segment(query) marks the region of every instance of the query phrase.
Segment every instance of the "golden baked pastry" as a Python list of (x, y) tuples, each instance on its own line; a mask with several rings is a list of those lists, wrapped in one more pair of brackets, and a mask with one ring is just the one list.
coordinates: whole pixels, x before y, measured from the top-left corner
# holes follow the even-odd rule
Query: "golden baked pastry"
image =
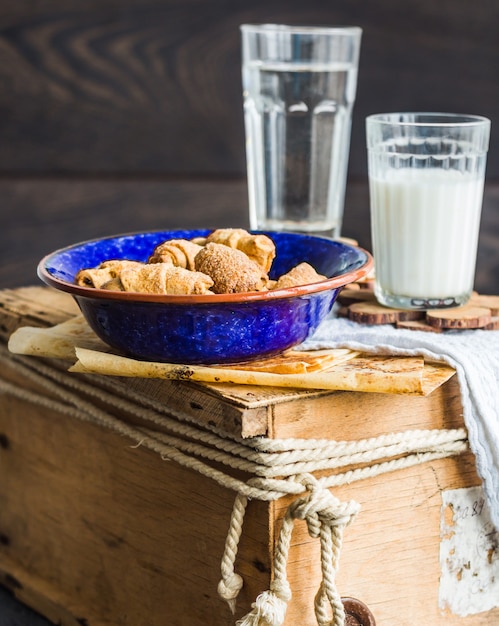
[(120, 278), (119, 277), (115, 277), (110, 280), (101, 286), (101, 289), (112, 291), (124, 291), (124, 288)]
[(216, 243), (209, 243), (198, 253), (195, 259), (196, 270), (210, 276), (214, 283), (212, 289), (214, 293), (234, 293), (266, 290), (268, 276), (260, 267), (240, 250)]
[(108, 290), (173, 295), (238, 293), (273, 290), (318, 282), (326, 279), (307, 263), (301, 263), (276, 280), (269, 280), (268, 273), (276, 254), (274, 242), (265, 235), (253, 235), (243, 229), (216, 229), (205, 238), (166, 240), (155, 247), (146, 263), (128, 260), (107, 260), (95, 268), (79, 270), (74, 281), (79, 285)]
[(136, 269), (144, 265), (143, 263), (137, 261), (125, 260), (109, 260), (101, 263), (97, 268), (89, 269), (82, 269), (76, 274), (75, 281), (78, 285), (86, 287), (102, 288), (105, 284), (118, 277), (123, 269), (131, 268)]
[(247, 256), (261, 267), (265, 273), (268, 273), (276, 254), (275, 245), (271, 239), (265, 235), (253, 235), (242, 229), (218, 229), (212, 232), (206, 239), (206, 243), (219, 243), (244, 252)]
[(170, 263), (176, 266), (191, 270), (195, 270), (195, 264), (194, 260), (196, 255), (203, 247), (191, 241), (184, 239), (171, 239), (160, 244), (154, 249), (153, 253), (148, 260), (148, 263)]
[(153, 294), (176, 295), (203, 294), (210, 293), (210, 288), (213, 284), (213, 280), (208, 276), (200, 272), (192, 271), (166, 263), (144, 264), (140, 269), (126, 269), (121, 272), (120, 279), (125, 291)]
[(318, 282), (324, 280), (328, 277), (318, 274), (316, 270), (309, 264), (305, 262), (297, 265), (288, 272), (280, 277), (272, 288), (277, 289), (286, 288)]
[(196, 244), (200, 246), (202, 246), (206, 245), (207, 239), (208, 238), (204, 237), (199, 236), (201, 237), (196, 237), (190, 240), (191, 242)]

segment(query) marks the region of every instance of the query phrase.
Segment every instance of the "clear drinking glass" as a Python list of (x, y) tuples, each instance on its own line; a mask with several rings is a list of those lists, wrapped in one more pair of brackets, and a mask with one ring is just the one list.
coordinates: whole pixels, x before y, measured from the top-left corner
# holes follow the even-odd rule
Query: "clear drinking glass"
[(336, 28), (291, 26), (267, 24), (259, 25), (241, 25), (242, 41), (242, 67), (250, 220), (251, 229), (280, 230), (314, 233), (332, 237), (340, 236), (343, 213), (350, 140), (351, 115), (356, 93), (358, 63), (362, 30), (357, 27)]
[(419, 309), (454, 307), (467, 303), (473, 289), (490, 125), (489, 119), (478, 116), (438, 113), (391, 113), (369, 116), (366, 121), (372, 240), (375, 268), (375, 295), (380, 303), (392, 307)]

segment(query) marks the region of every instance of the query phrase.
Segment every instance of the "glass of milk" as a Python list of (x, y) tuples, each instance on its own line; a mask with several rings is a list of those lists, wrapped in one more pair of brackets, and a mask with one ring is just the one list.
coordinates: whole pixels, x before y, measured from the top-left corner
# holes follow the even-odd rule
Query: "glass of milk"
[(242, 42), (242, 70), (250, 223), (252, 229), (296, 231), (338, 237), (341, 230), (350, 140), (351, 116), (356, 92), (358, 63), (362, 30), (357, 27), (310, 27), (263, 24), (257, 25), (245, 24), (241, 26)]
[(375, 264), (375, 296), (380, 303), (390, 307), (410, 309), (427, 309), (459, 306), (467, 302), (473, 289), (490, 124), (488, 119), (476, 116), (440, 113), (392, 113), (368, 116), (366, 122), (372, 241)]

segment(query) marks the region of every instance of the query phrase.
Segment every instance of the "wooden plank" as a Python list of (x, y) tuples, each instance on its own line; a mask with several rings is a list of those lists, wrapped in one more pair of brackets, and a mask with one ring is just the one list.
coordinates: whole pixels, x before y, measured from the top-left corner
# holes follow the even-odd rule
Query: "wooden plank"
[[(261, 389), (247, 386), (213, 385), (186, 382), (97, 377), (83, 377), (83, 380), (90, 380), (95, 387), (99, 387), (116, 396), (133, 394), (137, 401), (148, 406), (168, 406), (199, 419), (200, 423), (207, 423), (243, 437), (247, 437), (265, 433), (267, 428), (267, 415), (269, 403), (276, 401), (289, 401), (301, 394), (312, 397), (323, 392), (301, 392), (294, 390), (287, 392), (277, 388)], [(0, 338), (7, 339), (19, 326), (46, 326), (64, 321), (79, 312), (71, 296), (46, 287), (27, 287), (14, 290), (0, 290)], [(68, 366), (65, 362), (54, 362), (70, 385), (74, 375), (65, 372)]]
[[(415, 622), (443, 626), (458, 624), (477, 626), (488, 626), (499, 618), (499, 609), (461, 618), (439, 609), (438, 596), (440, 573), (439, 554), (440, 536), (441, 494), (444, 490), (477, 484), (472, 456), (436, 461), (429, 464), (394, 472), (377, 479), (370, 479), (333, 489), (333, 494), (342, 501), (354, 500), (361, 503), (361, 511), (345, 532), (336, 584), (341, 594), (358, 598), (369, 606), (379, 624), (399, 624), (403, 626), (412, 626)], [(314, 624), (310, 600), (318, 589), (319, 572), (318, 541), (310, 538), (304, 522), (297, 522), (288, 560), (288, 571), (293, 594), (285, 624), (291, 626), (297, 623)], [(290, 499), (283, 498), (273, 505), (277, 531)]]
[(0, 291), (0, 338), (6, 340), (18, 327), (26, 325), (40, 327), (50, 326), (56, 323), (60, 323), (77, 314), (78, 308), (74, 300), (66, 294), (42, 287), (27, 287), (14, 290), (7, 289)]
[[(0, 570), (11, 573), (3, 579), (24, 600), (65, 626), (85, 621), (102, 626), (112, 624), (118, 613), (124, 626), (140, 623), (140, 612), (148, 605), (148, 624), (163, 624), (166, 615), (173, 626), (233, 624), (233, 619), (216, 595), (219, 559), (232, 500), (226, 491), (177, 466), (102, 429), (10, 399), (0, 405), (0, 432), (5, 433), (1, 471), (8, 479), (0, 488), (3, 538), (0, 548)], [(423, 622), (444, 626), (454, 617), (437, 610), (439, 521), (442, 490), (478, 483), (471, 454), (456, 459), (442, 460), (332, 490), (341, 500), (354, 499), (362, 504), (361, 513), (346, 531), (337, 583), (341, 592), (364, 600), (380, 622), (410, 625), (415, 616)], [(271, 568), (266, 505), (252, 501), (247, 513), (237, 564), (246, 584), (238, 602), (238, 616), (245, 612), (258, 592), (268, 587)], [(314, 624), (312, 600), (319, 582), (318, 542), (308, 536), (304, 522), (296, 522), (287, 569), (293, 594), (284, 625)], [(375, 425), (366, 433), (360, 419), (316, 419), (314, 431), (309, 420), (289, 427), (283, 421), (273, 434), (278, 437), (305, 436), (332, 434), (340, 437), (344, 428), (352, 437), (384, 431), (381, 406), (378, 416), (370, 416)], [(457, 425), (459, 417), (449, 404), (441, 403), (439, 419), (432, 420), (434, 427)], [(277, 532), (289, 498), (269, 506), (273, 529)], [(497, 609), (467, 618), (462, 624), (484, 626), (499, 616)], [(427, 415), (399, 414), (399, 426), (426, 426)], [(50, 423), (51, 438), (44, 436)]]
[[(465, 0), (455, 0), (451, 17), (445, 5), (423, 0), (400, 9), (387, 0), (382, 0), (375, 12), (367, 5), (344, 2), (333, 5), (314, 0), (306, 4), (254, 0), (250, 11), (238, 3), (167, 0), (163, 2), (129, 0), (125, 8), (114, 0), (92, 1), (72, 7), (60, 0), (45, 4), (21, 0), (11, 7), (9, 2), (0, 9), (2, 28), (0, 76), (7, 89), (2, 90), (0, 101), (5, 120), (0, 145), (0, 170), (11, 172), (168, 172), (241, 173), (245, 172), (239, 24), (261, 14), (269, 21), (302, 24), (356, 24), (364, 28), (357, 98), (354, 114), (350, 165), (352, 174), (361, 177), (366, 172), (364, 118), (369, 113), (386, 110), (388, 92), (391, 110), (406, 110), (408, 106), (429, 108), (425, 94), (431, 94), (431, 110), (477, 111), (492, 118), (494, 137), (496, 132), (498, 89), (496, 78), (497, 52), (493, 2), (472, 6)], [(498, 171), (498, 142), (491, 141), (489, 172)]]
[[(340, 594), (357, 598), (369, 605), (378, 623), (412, 626), (417, 615), (418, 623), (444, 626), (457, 623), (458, 617), (439, 608), (440, 565), (439, 560), (442, 495), (443, 491), (479, 484), (472, 453), (467, 453), (458, 457), (432, 462), (333, 488), (332, 493), (342, 501), (354, 500), (361, 503), (361, 511), (345, 532), (337, 583)], [(301, 399), (296, 401), (292, 417), (285, 407), (276, 405), (273, 412), (272, 436), (276, 438), (307, 438), (319, 435), (329, 439), (353, 441), (411, 429), (442, 429), (462, 427), (462, 410), (458, 382), (454, 379), (427, 398), (400, 398), (369, 394), (339, 393), (315, 401), (313, 408)], [(320, 573), (317, 540), (311, 539), (303, 522), (297, 522), (287, 565), (294, 598), (285, 624), (314, 623), (309, 599), (315, 594)], [(458, 620), (464, 625), (487, 626), (499, 618), (499, 608)], [(283, 498), (272, 505), (275, 521), (275, 542), (284, 513), (292, 498)]]
[(447, 428), (456, 428), (462, 426), (460, 392), (457, 378), (455, 377), (426, 397), (414, 396), (397, 396), (390, 394), (370, 394), (351, 392), (338, 392), (316, 398), (313, 403), (304, 398), (294, 400), (292, 408), (287, 405), (277, 404), (273, 407), (271, 432), (273, 437), (304, 437), (306, 433), (320, 432), (325, 438), (350, 441), (363, 438), (376, 437), (392, 432), (416, 429)]
[[(135, 626), (143, 622), (145, 610), (150, 626), (163, 626), (166, 614), (169, 623), (178, 626), (193, 624), (231, 625), (233, 621), (228, 607), (217, 595), (219, 568), (235, 493), (173, 463), (165, 463), (158, 454), (135, 448), (127, 439), (88, 423), (80, 422), (3, 395), (0, 407), (0, 429), (3, 445), (0, 466), (3, 479), (0, 491), (1, 529), (3, 540), (0, 544), (0, 569), (13, 577), (3, 576), (3, 581), (23, 600), (45, 611), (39, 596), (44, 597), (49, 616), (65, 626), (74, 626), (76, 621), (102, 626), (116, 623), (117, 614), (122, 625)], [(251, 507), (257, 519), (246, 525), (237, 563), (247, 585), (240, 597), (239, 611), (247, 610), (257, 588), (266, 585), (269, 569), (267, 516), (258, 512), (263, 505), (256, 503)]]
[(127, 232), (164, 229), (189, 228), (244, 227), (248, 225), (247, 193), (245, 180), (209, 180), (198, 178), (185, 180), (144, 180), (140, 179), (94, 180), (38, 180), (0, 180), (0, 194), (3, 199), (2, 212), (4, 227), (0, 235), (0, 287), (16, 287), (41, 283), (36, 276), (36, 267), (41, 258), (54, 250), (80, 241)]
[[(80, 380), (91, 380), (92, 384), (115, 396), (129, 396), (133, 391), (135, 401), (142, 405), (168, 406), (175, 410), (192, 415), (202, 423), (207, 423), (243, 437), (266, 434), (268, 426), (268, 414), (270, 405), (286, 403), (292, 420), (295, 410), (295, 400), (302, 399), (308, 402), (321, 397), (321, 392), (305, 393), (294, 388), (266, 387), (251, 385), (235, 385), (212, 383), (193, 385), (184, 381), (153, 380), (138, 378), (113, 377), (109, 378), (76, 375), (66, 372), (69, 363), (60, 360), (56, 365), (60, 371), (60, 384), (70, 388)], [(70, 303), (70, 312), (75, 307), (70, 297), (54, 290), (42, 287), (21, 289), (17, 291), (0, 292), (0, 303), (3, 307), (0, 318), (10, 311), (12, 315), (6, 319), (18, 319), (17, 325), (38, 325), (37, 316), (43, 311), (42, 321), (46, 322), (51, 312), (55, 312), (58, 317)], [(360, 363), (356, 374), (362, 379), (363, 371), (369, 378), (376, 374), (376, 370), (371, 371), (371, 364), (375, 364), (375, 360), (358, 358), (354, 360)], [(451, 374), (443, 372), (428, 389), (433, 389), (445, 383)], [(400, 367), (397, 360), (392, 384), (397, 384), (397, 379), (404, 376), (398, 373)], [(426, 370), (421, 359), (421, 373), (426, 384), (430, 384)], [(45, 310), (39, 300), (45, 300), (49, 303)], [(10, 331), (14, 330), (15, 321), (11, 321)], [(298, 386), (303, 385), (303, 378), (299, 377)], [(31, 366), (36, 367), (36, 359)], [(384, 366), (382, 372), (389, 371)], [(315, 374), (307, 374), (309, 379)], [(423, 393), (421, 389), (415, 393)]]
[[(34, 8), (27, 0), (18, 4), (15, 11), (5, 9), (0, 15), (4, 25), (1, 50), (3, 67), (11, 67), (2, 77), (17, 86), (10, 96), (2, 95), (2, 107), (11, 106), (10, 123), (3, 136), (12, 148), (0, 147), (0, 169), (12, 171), (168, 171), (239, 172), (244, 168), (244, 154), (240, 70), (235, 53), (239, 46), (239, 33), (233, 17), (222, 6), (173, 1), (165, 3), (130, 1), (125, 11), (112, 0), (92, 2), (76, 7), (68, 7), (61, 2)], [(16, 151), (12, 150), (21, 141), (24, 145)]]
[[(233, 624), (233, 618), (216, 594), (220, 561), (234, 494), (195, 472), (162, 460), (160, 456), (109, 430), (5, 395), (0, 407), (1, 446), (0, 473), (8, 478), (0, 485), (0, 533), (0, 570), (6, 583), (26, 601), (65, 626), (75, 626), (75, 619), (108, 626), (119, 616), (124, 626), (140, 624), (144, 604), (148, 606), (148, 624), (163, 624), (166, 615), (173, 626)], [(340, 593), (356, 597), (367, 603), (380, 623), (411, 625), (414, 620), (443, 626), (456, 617), (438, 610), (439, 560), (441, 497), (445, 490), (479, 484), (471, 453), (432, 462), (333, 489), (333, 494), (343, 500), (354, 499), (361, 503), (361, 512), (345, 533), (338, 578)], [(428, 397), (338, 392), (260, 405), (259, 420), (268, 419), (268, 434), (274, 438), (323, 438), (354, 441), (409, 429), (462, 428), (460, 391), (455, 377)], [(251, 501), (247, 514), (236, 567), (246, 582), (238, 602), (237, 616), (244, 614), (259, 592), (269, 587), (276, 539), (289, 497), (272, 504)], [(290, 549), (288, 574), (293, 593), (284, 626), (314, 623), (312, 600), (320, 580), (317, 540), (309, 538), (304, 523), (297, 522)], [(10, 365), (2, 368), (2, 378), (16, 383), (22, 389), (38, 388)], [(486, 626), (499, 617), (499, 609), (465, 618), (466, 626)], [(135, 415), (115, 406), (111, 399), (95, 401), (131, 424), (138, 423)], [(31, 299), (37, 290), (20, 290), (27, 305), (21, 313), (30, 315), (37, 310)], [(209, 400), (223, 418), (230, 403), (214, 393)], [(179, 407), (173, 388), (163, 395), (165, 409)], [(184, 408), (193, 416), (196, 412), (184, 382)], [(113, 392), (133, 401), (125, 386)]]
[[(3, 227), (0, 233), (0, 288), (39, 284), (35, 267), (44, 255), (58, 248), (88, 239), (125, 232), (174, 228), (248, 227), (248, 206), (246, 182), (243, 178), (236, 180), (208, 180), (197, 177), (183, 180), (155, 180), (140, 179), (114, 180), (0, 179), (0, 193), (2, 200)], [(486, 185), (477, 264), (476, 290), (484, 294), (499, 293), (499, 185)], [(369, 226), (369, 196), (366, 181), (350, 181), (347, 190), (343, 233), (357, 240), (362, 247), (371, 249)]]

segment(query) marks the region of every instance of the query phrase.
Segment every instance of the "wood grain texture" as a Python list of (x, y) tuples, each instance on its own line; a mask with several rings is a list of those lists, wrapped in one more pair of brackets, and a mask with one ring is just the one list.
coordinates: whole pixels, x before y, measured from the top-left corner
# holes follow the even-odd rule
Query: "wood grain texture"
[[(366, 114), (392, 110), (435, 110), (482, 114), (492, 118), (492, 134), (488, 165), (488, 183), (498, 182), (499, 157), (497, 1), (409, 0), (403, 3), (387, 0), (369, 4), (360, 0), (339, 0), (334, 3), (273, 0), (199, 2), (195, 0), (90, 0), (67, 3), (60, 0), (2, 2), (0, 9), (0, 195), (2, 226), (0, 230), (0, 287), (37, 283), (35, 265), (46, 252), (76, 241), (121, 232), (154, 228), (247, 226), (243, 116), (241, 94), (239, 24), (243, 22), (285, 22), (297, 24), (358, 24), (364, 28), (357, 97), (353, 120), (350, 165), (350, 178), (361, 183), (348, 188), (344, 233), (370, 249), (364, 122)], [(499, 187), (489, 187), (482, 222), (476, 286), (481, 293), (499, 293)], [(76, 626), (70, 611), (63, 614), (61, 598), (55, 599), (55, 610), (45, 599), (57, 590), (46, 588), (34, 577), (26, 581), (26, 600), (60, 624)], [(369, 564), (355, 573), (361, 595), (368, 576), (376, 576)], [(389, 487), (370, 508), (382, 505), (395, 512)], [(371, 551), (372, 563), (382, 562), (384, 543), (380, 552)], [(427, 600), (413, 593), (414, 612)], [(386, 554), (394, 554), (401, 546), (394, 541)], [(300, 557), (308, 558), (309, 544), (305, 543)], [(44, 590), (36, 599), (27, 588)], [(474, 618), (465, 618), (461, 624), (479, 624)], [(431, 517), (422, 519), (422, 534)], [(10, 620), (2, 605), (1, 619)], [(221, 423), (234, 417), (220, 414)], [(23, 616), (18, 623), (35, 623)], [(75, 604), (74, 613), (85, 621)], [(383, 589), (376, 602), (384, 602)]]
[(0, 288), (36, 282), (35, 265), (44, 253), (79, 240), (127, 231), (175, 226), (247, 226), (243, 112), (241, 91), (239, 23), (247, 22), (288, 22), (294, 24), (359, 24), (363, 29), (357, 99), (354, 112), (344, 233), (370, 249), (364, 118), (370, 113), (393, 110), (438, 110), (479, 113), (492, 118), (492, 134), (488, 165), (489, 193), (485, 203), (477, 270), (477, 289), (482, 293), (499, 293), (499, 189), (490, 194), (499, 173), (499, 121), (497, 117), (499, 48), (496, 34), (497, 8), (496, 0), (441, 2), (410, 0), (402, 6), (394, 0), (383, 0), (374, 7), (360, 0), (341, 0), (335, 3), (266, 0), (200, 3), (195, 0), (108, 0), (66, 3), (61, 0), (21, 1), (0, 5), (0, 198), (3, 227), (0, 233)]
[(383, 0), (373, 5), (357, 0), (325, 4), (321, 0), (236, 2), (183, 0), (129, 0), (119, 3), (114, 0), (66, 3), (61, 0), (39, 3), (21, 0), (13, 7), (7, 2), (0, 9), (0, 79), (5, 86), (0, 95), (0, 172), (135, 172), (244, 173), (245, 162), (240, 69), (239, 23), (264, 21), (299, 24), (358, 24), (364, 30), (359, 74), (357, 103), (354, 112), (350, 168), (353, 176), (366, 173), (364, 122), (366, 114), (391, 110), (435, 110), (478, 113), (492, 117), (493, 138), (488, 169), (497, 176), (499, 158), (497, 112), (499, 86), (496, 77), (498, 50), (496, 33), (497, 6), (494, 0), (471, 3), (466, 0), (434, 3), (430, 0), (409, 0), (402, 5), (392, 0)]
[[(16, 564), (18, 573), (16, 594), (28, 603), (33, 596), (46, 594), (57, 623), (73, 626), (77, 623), (137, 625), (142, 623), (145, 615), (150, 626), (162, 626), (166, 617), (172, 626), (232, 624), (228, 606), (218, 598), (216, 590), (220, 575), (219, 564), (223, 550), (234, 494), (193, 472), (164, 461), (155, 453), (139, 453), (125, 438), (103, 433), (94, 425), (81, 423), (76, 427), (64, 415), (39, 409), (5, 397), (0, 408), (0, 429), (9, 443), (1, 462), (2, 475), (7, 477), (0, 494), (2, 535), (9, 539), (0, 546), (0, 570), (8, 571), (10, 560)], [(239, 567), (247, 583), (239, 601), (247, 608), (258, 588), (265, 585), (270, 570), (265, 509), (254, 522), (245, 526), (245, 538), (241, 541)], [(15, 424), (12, 417), (20, 412), (26, 416), (21, 423)], [(59, 621), (61, 615), (72, 614), (73, 621)], [(44, 581), (41, 590), (36, 581)], [(262, 505), (255, 503), (254, 512)]]
[[(107, 429), (3, 395), (0, 405), (0, 468), (5, 479), (0, 486), (0, 578), (17, 596), (62, 626), (82, 624), (137, 626), (147, 610), (147, 624), (161, 626), (167, 621), (173, 626), (230, 625), (234, 620), (216, 594), (220, 559), (233, 497), (229, 491), (174, 462), (165, 462), (160, 456)], [(479, 484), (471, 452), (452, 459), (439, 460), (335, 488), (332, 493), (342, 500), (355, 499), (363, 508), (351, 526), (346, 529), (337, 580), (341, 593), (366, 601), (379, 623), (413, 626), (414, 621), (439, 625), (487, 626), (499, 618), (499, 608), (461, 619), (438, 608), (441, 495), (446, 490)], [(353, 441), (411, 429), (463, 427), (459, 385), (454, 377), (427, 398), (344, 392), (266, 399), (268, 430), (274, 438), (311, 437)], [(251, 501), (247, 513), (236, 567), (246, 582), (238, 602), (237, 617), (246, 612), (257, 594), (269, 586), (277, 535), (289, 498), (269, 504)], [(283, 626), (314, 625), (313, 600), (320, 580), (318, 542), (308, 535), (305, 523), (298, 521), (292, 537), (287, 572), (293, 594)], [(55, 294), (51, 304), (49, 290), (23, 289), (17, 301), (18, 318), (30, 317), (45, 324), (47, 316), (67, 315), (69, 298)], [(2, 368), (2, 377), (30, 390), (34, 384), (9, 367)], [(43, 306), (44, 316), (28, 303), (41, 291), (48, 296)], [(8, 292), (12, 316), (7, 316), (7, 325), (13, 326), (15, 292)], [(169, 407), (179, 405), (174, 392), (162, 399)], [(222, 411), (227, 402), (221, 393), (214, 401)], [(120, 410), (121, 419), (132, 417)]]
[[(242, 179), (227, 179), (209, 180), (204, 178), (155, 180), (135, 178), (127, 179), (39, 179), (0, 179), (0, 196), (3, 222), (0, 231), (0, 288), (40, 284), (36, 274), (36, 265), (44, 255), (58, 248), (83, 240), (120, 233), (152, 229), (216, 227), (248, 227), (248, 205), (246, 181)], [(486, 185), (479, 244), (475, 288), (482, 294), (499, 294), (499, 185)], [(357, 240), (362, 247), (371, 250), (368, 186), (366, 181), (350, 181), (347, 187), (343, 234)]]
[(245, 182), (238, 180), (209, 181), (205, 179), (187, 180), (79, 180), (0, 180), (0, 196), (3, 201), (2, 215), (5, 227), (0, 234), (0, 285), (4, 287), (38, 283), (35, 270), (39, 259), (53, 250), (78, 241), (120, 233), (153, 229), (217, 227), (247, 225), (247, 198)]
[(9, 108), (9, 121), (2, 134), (19, 148), (15, 153), (4, 144), (0, 158), (1, 168), (11, 171), (143, 171), (147, 172), (170, 171), (240, 171), (244, 163), (240, 75), (237, 61), (233, 59), (238, 43), (238, 30), (226, 22), (220, 4), (188, 2), (129, 2), (122, 4), (112, 1), (81, 3), (69, 7), (61, 2), (35, 7), (29, 2), (21, 2), (16, 11), (6, 10), (0, 59), (15, 71), (7, 70), (6, 77), (16, 88), (2, 103)]
[[(479, 484), (472, 453), (467, 453), (458, 457), (432, 462), (349, 484), (331, 490), (342, 502), (353, 499), (361, 504), (361, 511), (345, 532), (337, 581), (341, 594), (356, 597), (368, 605), (380, 625), (412, 626), (416, 623), (446, 626), (487, 626), (499, 618), (499, 609), (461, 618), (438, 608), (441, 495), (444, 490)], [(462, 428), (462, 411), (458, 381), (454, 378), (427, 398), (397, 398), (384, 395), (357, 394), (338, 392), (316, 400), (313, 407), (300, 400), (293, 403), (293, 411), (287, 405), (276, 405), (273, 414), (273, 438), (310, 437), (319, 432), (326, 438), (338, 441), (372, 437), (408, 429)], [(291, 546), (288, 567), (293, 594), (292, 615), (288, 615), (290, 626), (297, 623), (312, 625), (314, 618), (309, 601), (316, 591), (319, 575), (318, 542), (309, 537), (305, 523), (297, 523)], [(283, 498), (273, 504), (276, 534), (291, 499)]]

